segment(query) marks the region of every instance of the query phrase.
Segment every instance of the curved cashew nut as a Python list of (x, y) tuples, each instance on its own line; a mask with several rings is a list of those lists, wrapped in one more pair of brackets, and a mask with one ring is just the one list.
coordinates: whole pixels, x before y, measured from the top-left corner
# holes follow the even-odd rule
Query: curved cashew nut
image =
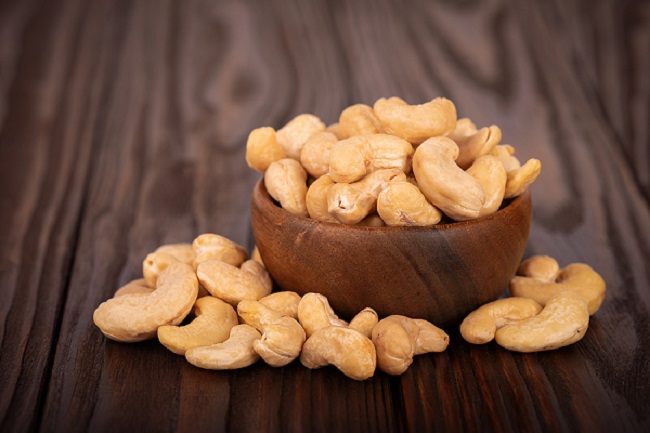
[(551, 350), (571, 344), (583, 338), (588, 327), (589, 319), (589, 314), (586, 303), (577, 293), (570, 291), (558, 292), (549, 299), (544, 308), (539, 314), (504, 327), (496, 331), (495, 340), (501, 346), (509, 350), (521, 352), (533, 352)]
[(195, 319), (189, 324), (185, 326), (175, 326), (165, 325), (158, 328), (157, 333), (159, 341), (171, 351), (177, 354), (184, 355), (190, 348), (210, 345), (223, 342), (229, 338), (231, 329), (238, 324), (237, 315), (232, 306), (214, 297), (209, 296), (198, 299), (195, 303), (194, 308)]
[(484, 155), (475, 159), (471, 166), (467, 169), (467, 173), (473, 176), (480, 184), (485, 194), (485, 201), (478, 215), (483, 216), (496, 212), (502, 204), (505, 192), (507, 179), (506, 171), (503, 165), (495, 156), (489, 155)]
[(432, 352), (443, 352), (449, 344), (449, 337), (445, 332), (423, 319), (413, 319), (398, 315), (391, 315), (379, 321), (372, 331), (372, 340), (377, 350), (377, 361), (379, 369), (391, 375), (400, 375), (412, 364), (414, 355)]
[(528, 298), (533, 299), (541, 305), (545, 305), (552, 296), (559, 292), (568, 290), (575, 292), (587, 303), (590, 315), (595, 314), (605, 297), (606, 288), (606, 284), (602, 277), (588, 265), (581, 263), (575, 263), (567, 266), (561, 270), (556, 280), (550, 282), (541, 280), (538, 278), (527, 276), (516, 276), (511, 279), (509, 285), (509, 289), (512, 296)]
[(349, 137), (359, 135), (375, 134), (383, 132), (379, 121), (375, 115), (373, 109), (367, 105), (363, 104), (357, 104), (348, 107), (341, 112), (338, 124), (340, 129), (345, 136)]
[(408, 105), (398, 98), (381, 98), (375, 102), (373, 109), (383, 129), (387, 133), (401, 137), (410, 142), (417, 144), (423, 142), (431, 137), (440, 136), (450, 133), (455, 129), (457, 117), (456, 108), (450, 100), (443, 98), (436, 98), (427, 103), (419, 105)]
[(297, 319), (298, 317), (298, 308), (301, 298), (296, 292), (288, 291), (279, 291), (264, 297), (259, 300), (260, 303), (279, 312), (284, 316), (288, 316)]
[(268, 168), (264, 175), (264, 183), (269, 195), (279, 202), (284, 209), (292, 213), (306, 217), (308, 216), (306, 204), (307, 183), (306, 185), (307, 174), (299, 162), (293, 159), (287, 158), (273, 162)]
[(365, 218), (368, 214), (376, 209), (377, 202), (377, 198), (380, 192), (387, 187), (390, 182), (397, 181), (406, 181), (406, 176), (400, 169), (384, 169), (375, 171), (367, 175), (362, 179), (354, 183), (340, 183), (332, 185), (328, 190), (327, 196), (328, 208), (328, 212), (334, 216), (340, 221), (347, 224), (356, 224)]
[(324, 123), (316, 116), (309, 114), (302, 114), (297, 116), (286, 124), (284, 127), (277, 131), (276, 135), (278, 143), (282, 146), (288, 158), (299, 161), (302, 148), (311, 135), (315, 133), (324, 131), (326, 127)]
[(382, 220), (389, 226), (426, 226), (436, 224), (442, 219), (442, 212), (432, 205), (421, 192), (417, 186), (407, 181), (400, 182), (391, 182), (379, 195), (377, 201), (377, 211)]
[(344, 132), (341, 128), (338, 122), (330, 124), (325, 131), (328, 132), (332, 133), (336, 136), (338, 140), (342, 140), (348, 138), (349, 138)]
[(171, 244), (163, 245), (156, 249), (153, 253), (166, 253), (172, 256), (178, 260), (189, 265), (192, 265), (195, 258), (195, 253), (192, 244), (184, 243), (180, 243), (176, 244)]
[(300, 157), (300, 162), (304, 168), (313, 178), (317, 179), (328, 173), (331, 148), (338, 142), (338, 138), (332, 132), (317, 132), (310, 136), (303, 146)]
[(468, 118), (458, 119), (455, 130), (449, 134), (449, 138), (456, 142), (459, 148), (459, 155), (456, 161), (457, 165), (464, 169), (469, 168), (476, 159), (483, 155), (489, 154), (496, 145), (501, 141), (502, 135), (500, 128), (495, 125), (478, 130), (472, 121)]
[(542, 281), (551, 283), (556, 281), (560, 272), (559, 263), (553, 258), (546, 255), (536, 255), (524, 260), (519, 266), (517, 270), (517, 275), (521, 276), (530, 277)]
[(194, 347), (188, 350), (185, 354), (187, 361), (193, 365), (202, 368), (215, 370), (236, 369), (246, 367), (253, 364), (258, 361), (260, 357), (255, 351), (253, 346), (255, 341), (261, 338), (260, 333), (254, 328), (248, 325), (237, 325), (231, 329), (229, 339), (223, 342), (207, 346)]
[(194, 239), (192, 246), (195, 253), (195, 258), (193, 263), (194, 269), (197, 269), (199, 264), (205, 261), (214, 259), (219, 260), (234, 266), (239, 266), (248, 259), (248, 254), (246, 250), (229, 239), (219, 235), (207, 233), (209, 234), (203, 234)]
[(504, 298), (486, 304), (469, 314), (464, 320), (460, 326), (460, 331), (464, 339), (468, 342), (474, 344), (483, 344), (493, 340), (497, 330), (503, 327), (538, 314), (542, 311), (542, 307), (538, 303), (531, 299), (525, 298)]
[(355, 380), (364, 380), (373, 376), (377, 363), (376, 351), (372, 341), (356, 330), (337, 326), (331, 326), (314, 332), (303, 345), (300, 361), (306, 367), (311, 369), (323, 367), (329, 365), (334, 365), (348, 377)]
[(136, 279), (131, 281), (125, 285), (121, 287), (115, 292), (113, 296), (114, 298), (126, 295), (135, 294), (142, 294), (144, 295), (149, 294), (156, 289), (147, 285), (144, 278), (140, 279)]
[(339, 223), (338, 219), (329, 213), (327, 199), (329, 190), (335, 183), (327, 173), (313, 182), (309, 187), (306, 196), (306, 205), (310, 218), (320, 221)]
[(168, 267), (170, 263), (181, 262), (170, 254), (163, 252), (155, 252), (153, 253), (149, 253), (143, 261), (143, 278), (146, 285), (152, 288), (155, 288), (157, 284), (157, 279), (161, 272)]
[(305, 331), (308, 338), (317, 331), (330, 326), (347, 327), (348, 323), (337, 316), (330, 306), (326, 297), (318, 293), (307, 293), (302, 298), (298, 307), (298, 318)]
[(155, 337), (158, 327), (165, 325), (177, 325), (190, 313), (198, 294), (198, 282), (192, 267), (178, 261), (170, 262), (158, 277), (155, 290), (146, 295), (138, 294), (126, 295), (111, 299), (100, 304), (93, 314), (93, 321), (108, 338), (118, 341), (127, 342), (141, 341)]
[(244, 300), (257, 300), (269, 294), (272, 289), (272, 284), (267, 272), (258, 262), (251, 260), (244, 263), (240, 269), (227, 263), (217, 260), (209, 260), (199, 264), (196, 273), (200, 282), (208, 291), (213, 296), (217, 297), (234, 306)]
[(531, 157), (524, 165), (517, 169), (507, 172), (507, 182), (505, 192), (505, 198), (511, 198), (522, 194), (527, 189), (529, 185), (533, 183), (541, 172), (541, 162), (537, 159)]
[(248, 137), (246, 147), (246, 154), (245, 158), (249, 167), (261, 173), (265, 172), (270, 164), (275, 161), (286, 158), (286, 154), (284, 149), (278, 142), (275, 130), (270, 127), (263, 127), (252, 130)]
[(464, 171), (456, 165), (455, 160), (458, 155), (458, 147), (451, 139), (444, 137), (434, 137), (419, 145), (413, 157), (413, 170), (418, 184), (422, 192), (431, 203), (440, 209), (449, 217), (458, 221), (477, 218), (485, 202), (485, 194), (479, 182), (470, 174)]
[(503, 165), (507, 172), (512, 171), (521, 167), (520, 161), (515, 157), (513, 156), (515, 151), (514, 147), (505, 143), (504, 145), (498, 145), (493, 148), (490, 154), (498, 158)]
[(371, 338), (373, 328), (378, 322), (378, 315), (371, 307), (367, 307), (359, 313), (350, 321), (349, 328), (353, 329), (358, 331), (368, 338)]
[(329, 173), (333, 181), (340, 183), (352, 183), (362, 178), (367, 174), (380, 169), (398, 169), (406, 174), (411, 168), (411, 160), (414, 150), (410, 143), (396, 136), (384, 134), (371, 134), (355, 136), (340, 141), (331, 148), (329, 167)]

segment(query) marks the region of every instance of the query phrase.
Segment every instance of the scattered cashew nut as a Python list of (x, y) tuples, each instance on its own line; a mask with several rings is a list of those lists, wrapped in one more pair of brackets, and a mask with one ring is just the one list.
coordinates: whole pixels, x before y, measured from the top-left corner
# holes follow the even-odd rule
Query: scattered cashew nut
[(302, 298), (298, 307), (298, 318), (305, 331), (308, 338), (317, 331), (325, 328), (331, 326), (347, 327), (348, 323), (337, 316), (332, 309), (326, 297), (318, 293), (307, 293)]
[(190, 348), (210, 345), (223, 342), (229, 338), (231, 329), (238, 324), (237, 314), (231, 305), (213, 297), (209, 296), (198, 299), (194, 306), (195, 319), (189, 324), (185, 326), (175, 326), (165, 325), (158, 328), (157, 333), (159, 341), (170, 350), (177, 354), (184, 355)]
[(307, 174), (299, 162), (293, 159), (287, 158), (272, 162), (264, 174), (264, 183), (269, 195), (279, 202), (283, 209), (295, 214), (306, 217), (308, 216), (306, 204), (307, 183), (306, 185)]
[(259, 300), (260, 303), (281, 313), (282, 315), (292, 317), (296, 319), (298, 318), (298, 308), (301, 298), (296, 292), (288, 291), (279, 291), (264, 297)]
[(114, 298), (126, 295), (135, 294), (142, 294), (144, 295), (149, 294), (156, 289), (147, 285), (144, 278), (140, 279), (136, 279), (131, 281), (125, 285), (121, 287), (115, 292), (113, 296)]
[(126, 295), (104, 301), (93, 313), (93, 321), (108, 338), (118, 341), (127, 342), (141, 341), (155, 337), (158, 327), (165, 325), (177, 325), (189, 314), (197, 297), (198, 289), (198, 282), (192, 267), (178, 261), (173, 261), (162, 270), (156, 281), (156, 289), (147, 295), (137, 294)]
[(479, 182), (470, 174), (464, 171), (456, 165), (455, 160), (458, 155), (458, 147), (454, 141), (445, 137), (434, 137), (419, 145), (413, 157), (413, 170), (418, 184), (422, 192), (431, 203), (440, 209), (449, 217), (458, 221), (477, 218), (485, 202), (485, 194)]
[(354, 329), (358, 331), (368, 338), (371, 338), (373, 328), (378, 322), (378, 314), (371, 307), (367, 307), (359, 313), (350, 321), (349, 328)]
[(202, 368), (216, 370), (234, 369), (243, 368), (253, 364), (258, 361), (260, 357), (254, 349), (254, 341), (261, 339), (261, 334), (254, 328), (248, 325), (237, 325), (231, 329), (229, 338), (224, 342), (206, 346), (195, 347), (188, 350), (185, 354), (187, 361), (193, 365)]
[(257, 300), (269, 294), (272, 289), (272, 284), (271, 280), (263, 266), (253, 260), (248, 260), (239, 268), (219, 260), (209, 260), (199, 264), (196, 273), (200, 282), (208, 291), (213, 296), (217, 297), (234, 306), (244, 300)]
[(441, 220), (442, 216), (441, 211), (432, 205), (421, 192), (418, 187), (407, 181), (400, 182), (392, 182), (383, 190), (380, 193), (377, 200), (377, 211), (382, 220), (389, 226), (426, 226), (436, 224)]
[(334, 365), (348, 377), (355, 380), (364, 380), (374, 375), (377, 363), (377, 357), (375, 347), (371, 340), (358, 331), (350, 328), (334, 326), (329, 326), (313, 333), (303, 345), (300, 360), (304, 366), (311, 369), (323, 367), (329, 365)]
[(576, 293), (571, 291), (564, 291), (555, 294), (547, 301), (545, 307), (539, 314), (504, 327), (496, 331), (495, 340), (501, 346), (509, 350), (521, 352), (535, 352), (556, 349), (576, 342), (583, 338), (588, 327), (589, 319), (589, 313), (586, 302)]
[(431, 352), (443, 352), (449, 344), (449, 336), (443, 331), (425, 320), (419, 319), (413, 319), (399, 315), (391, 315), (379, 321), (372, 331), (372, 339), (377, 351), (377, 360), (378, 368), (388, 374), (395, 375), (400, 375), (412, 364), (414, 355)]
[(581, 263), (574, 263), (567, 266), (560, 271), (556, 279), (550, 280), (541, 279), (539, 274), (551, 277), (554, 266), (548, 263), (550, 258), (541, 256), (540, 260), (544, 261), (544, 266), (551, 266), (548, 274), (537, 270), (532, 264), (539, 260), (537, 256), (529, 259), (527, 265), (518, 270), (525, 274), (516, 276), (510, 280), (509, 289), (512, 296), (532, 299), (544, 306), (552, 296), (559, 292), (569, 290), (577, 293), (587, 303), (590, 315), (595, 314), (605, 297), (606, 289), (606, 284), (602, 277), (588, 265)]
[(195, 258), (193, 263), (194, 269), (197, 269), (199, 264), (204, 261), (216, 259), (234, 266), (239, 266), (248, 259), (248, 254), (246, 250), (231, 240), (225, 237), (219, 235), (207, 233), (201, 235), (194, 239), (192, 244), (195, 254)]
[(515, 297), (501, 299), (485, 304), (471, 313), (465, 318), (460, 326), (460, 331), (464, 339), (468, 342), (474, 344), (483, 344), (493, 340), (498, 329), (538, 314), (542, 311), (542, 307), (532, 299)]

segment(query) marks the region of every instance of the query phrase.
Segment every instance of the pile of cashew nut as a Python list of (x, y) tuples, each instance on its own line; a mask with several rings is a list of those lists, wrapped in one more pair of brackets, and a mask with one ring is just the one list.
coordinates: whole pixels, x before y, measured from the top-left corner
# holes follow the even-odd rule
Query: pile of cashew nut
[(244, 368), (262, 359), (271, 366), (281, 367), (298, 358), (303, 365), (311, 369), (332, 365), (352, 379), (363, 380), (373, 376), (377, 368), (391, 375), (400, 375), (410, 366), (415, 355), (444, 351), (449, 343), (449, 335), (426, 320), (394, 315), (380, 319), (372, 308), (365, 308), (348, 323), (336, 315), (325, 296), (317, 293), (308, 293), (303, 296), (287, 291), (272, 292), (273, 283), (255, 248), (251, 260), (245, 249), (225, 237), (213, 234), (202, 234), (190, 244), (166, 245), (147, 255), (143, 263), (143, 278), (130, 282), (116, 291), (113, 298), (102, 303), (94, 312), (93, 321), (107, 338), (122, 342), (135, 342), (156, 338), (167, 348), (197, 367), (216, 370)]
[(507, 349), (520, 352), (533, 352), (557, 349), (581, 340), (584, 336), (588, 327), (589, 317), (596, 313), (605, 297), (606, 285), (601, 276), (588, 265), (581, 263), (573, 263), (560, 270), (556, 259), (543, 255), (536, 255), (522, 262), (517, 271), (517, 275), (510, 280), (509, 290), (512, 297), (500, 299), (481, 306), (466, 317), (460, 327), (461, 334), (468, 343), (482, 344), (495, 340), (497, 344)]
[(247, 139), (246, 160), (250, 167), (264, 174), (264, 184), (270, 196), (289, 212), (324, 222), (381, 226), (425, 226), (437, 224), (445, 217), (455, 221), (474, 219), (497, 211), (505, 200), (521, 195), (541, 172), (541, 162), (533, 158), (522, 165), (514, 155), (514, 147), (501, 143), (501, 130), (495, 125), (479, 128), (468, 118), (457, 119), (456, 108), (450, 100), (438, 97), (422, 105), (410, 105), (399, 98), (378, 99), (372, 107), (362, 104), (352, 105), (341, 112), (338, 122), (328, 126), (316, 116), (309, 114), (298, 115), (277, 131), (270, 127), (262, 127), (252, 131)]

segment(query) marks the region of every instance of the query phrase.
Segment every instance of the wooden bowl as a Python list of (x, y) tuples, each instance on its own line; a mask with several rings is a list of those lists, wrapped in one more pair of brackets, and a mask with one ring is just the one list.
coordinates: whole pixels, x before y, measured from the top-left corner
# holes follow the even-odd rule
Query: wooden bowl
[(531, 197), (529, 192), (507, 202), (495, 213), (475, 220), (424, 227), (369, 227), (319, 222), (292, 214), (283, 209), (269, 196), (261, 180), (254, 188), (251, 205), (252, 226), (261, 257), (279, 289), (300, 293), (317, 292), (326, 296), (336, 313), (348, 320), (365, 307), (373, 307), (381, 317), (394, 314), (426, 319), (439, 326), (456, 326), (472, 310), (499, 297), (520, 263), (528, 237), (531, 221)]

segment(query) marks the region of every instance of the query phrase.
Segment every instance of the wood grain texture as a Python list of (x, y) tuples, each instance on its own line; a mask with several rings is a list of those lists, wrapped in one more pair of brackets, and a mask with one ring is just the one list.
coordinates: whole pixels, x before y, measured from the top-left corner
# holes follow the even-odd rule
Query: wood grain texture
[[(271, 431), (644, 431), (650, 429), (650, 134), (650, 4), (631, 0), (525, 2), (520, 0), (462, 1), (226, 1), (4, 0), (0, 2), (0, 431)], [(543, 163), (542, 175), (533, 186), (533, 224), (526, 254), (543, 253), (556, 257), (562, 265), (581, 260), (597, 269), (608, 283), (607, 298), (580, 343), (548, 354), (511, 354), (495, 345), (469, 346), (450, 328), (451, 344), (445, 353), (417, 357), (412, 367), (400, 378), (379, 374), (364, 383), (352, 382), (332, 368), (310, 371), (295, 363), (279, 370), (260, 364), (239, 372), (199, 371), (155, 342), (130, 345), (107, 342), (91, 322), (92, 311), (120, 285), (139, 275), (142, 257), (162, 243), (188, 241), (202, 232), (216, 232), (252, 248), (248, 199), (258, 176), (244, 164), (244, 143), (249, 130), (264, 125), (278, 127), (297, 114), (311, 111), (331, 123), (346, 105), (396, 94), (415, 104), (444, 94), (479, 125), (499, 124), (520, 158), (538, 157)]]

